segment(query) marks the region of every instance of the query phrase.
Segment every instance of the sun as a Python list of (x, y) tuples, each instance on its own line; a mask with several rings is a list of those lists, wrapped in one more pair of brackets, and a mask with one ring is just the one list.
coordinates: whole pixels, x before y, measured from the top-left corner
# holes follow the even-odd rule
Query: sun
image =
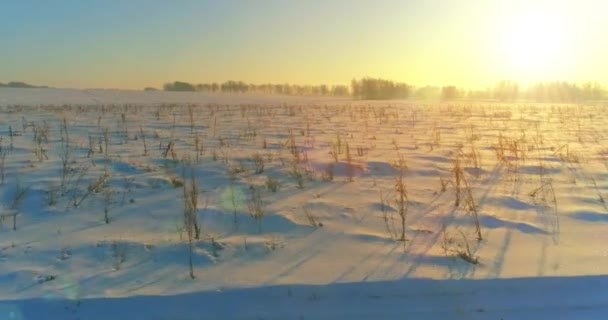
[(573, 49), (571, 38), (571, 30), (568, 26), (567, 19), (555, 13), (538, 10), (517, 14), (506, 21), (501, 39), (502, 45), (501, 52), (503, 64), (511, 73), (527, 80), (549, 78), (558, 75), (560, 70), (567, 68), (573, 63), (572, 58)]

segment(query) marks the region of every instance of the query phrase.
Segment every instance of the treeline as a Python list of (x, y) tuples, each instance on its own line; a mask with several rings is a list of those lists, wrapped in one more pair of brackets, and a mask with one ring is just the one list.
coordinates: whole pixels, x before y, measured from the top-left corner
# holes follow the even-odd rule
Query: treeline
[[(244, 93), (251, 92), (269, 94), (304, 95), (337, 96), (351, 96), (362, 99), (405, 99), (410, 96), (412, 89), (410, 85), (377, 78), (363, 78), (360, 80), (353, 79), (350, 86), (342, 85), (306, 85), (284, 84), (253, 84), (240, 81), (228, 81), (221, 83), (214, 82), (210, 83), (193, 84), (179, 81), (164, 84), (163, 90), (168, 91), (195, 92), (213, 92), (236, 93)], [(150, 90), (153, 88), (147, 88), (144, 90)]]
[(522, 100), (540, 102), (575, 102), (608, 99), (608, 91), (600, 84), (596, 82), (587, 82), (582, 84), (560, 81), (538, 82), (521, 89), (517, 82), (504, 80), (497, 83), (493, 88), (489, 88), (485, 90), (468, 90), (452, 86), (445, 86), (437, 89), (433, 92), (442, 100), (456, 100), (460, 99), (481, 100), (515, 101)]
[(589, 82), (581, 85), (565, 82), (547, 82), (543, 83), (539, 83), (529, 87), (526, 91), (523, 92), (523, 97), (527, 99), (544, 102), (556, 101), (571, 102), (589, 100), (601, 100), (607, 98), (606, 91), (600, 83)]
[(283, 84), (252, 84), (241, 81), (228, 81), (221, 83), (214, 82), (212, 83), (192, 84), (185, 82), (176, 81), (172, 83), (167, 83), (162, 87), (166, 91), (214, 92), (233, 93), (244, 93), (251, 92), (255, 93), (274, 94), (299, 95), (343, 96), (350, 96), (349, 88), (344, 85), (305, 85)]
[(50, 88), (47, 86), (37, 86), (28, 84), (24, 82), (16, 82), (12, 81), (14, 82), (9, 82), (5, 84), (0, 82), (0, 87), (11, 88)]
[[(195, 84), (177, 81), (165, 84), (162, 88), (166, 91), (244, 93), (250, 92), (269, 94), (333, 96), (351, 96), (357, 99), (369, 100), (390, 99), (441, 100), (447, 101), (460, 100), (482, 100), (515, 101), (521, 100), (541, 102), (572, 102), (608, 99), (608, 92), (602, 85), (596, 82), (589, 82), (581, 84), (561, 81), (538, 82), (523, 88), (516, 82), (507, 80), (500, 81), (493, 86), (483, 90), (470, 90), (453, 85), (443, 86), (431, 86), (415, 87), (406, 83), (396, 82), (379, 78), (364, 77), (360, 79), (352, 79), (350, 86), (342, 85), (303, 85), (281, 84), (252, 84), (241, 81), (232, 81)], [(147, 88), (144, 90), (153, 90), (153, 88)]]
[(368, 100), (387, 99), (407, 99), (410, 95), (412, 91), (412, 87), (405, 83), (400, 83), (378, 78), (369, 78), (367, 77), (360, 80), (354, 79), (351, 82), (352, 97)]

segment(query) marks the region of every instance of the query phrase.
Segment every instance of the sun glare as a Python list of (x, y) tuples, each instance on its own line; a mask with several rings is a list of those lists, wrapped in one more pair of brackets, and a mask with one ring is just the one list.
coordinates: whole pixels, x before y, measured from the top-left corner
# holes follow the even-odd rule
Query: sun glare
[(530, 80), (546, 77), (550, 77), (560, 70), (570, 67), (572, 62), (572, 45), (571, 32), (564, 17), (553, 13), (538, 11), (536, 12), (527, 12), (513, 17), (505, 23), (502, 41), (502, 58), (507, 68), (518, 76)]

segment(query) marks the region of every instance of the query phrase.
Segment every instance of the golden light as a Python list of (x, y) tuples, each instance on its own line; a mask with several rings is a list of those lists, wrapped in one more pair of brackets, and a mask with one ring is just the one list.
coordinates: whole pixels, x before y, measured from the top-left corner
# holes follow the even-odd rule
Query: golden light
[(562, 71), (571, 68), (575, 63), (573, 55), (575, 51), (573, 34), (566, 16), (557, 12), (538, 9), (519, 13), (506, 20), (503, 27), (502, 46), (502, 58), (503, 64), (513, 75), (530, 80), (535, 80), (559, 76)]

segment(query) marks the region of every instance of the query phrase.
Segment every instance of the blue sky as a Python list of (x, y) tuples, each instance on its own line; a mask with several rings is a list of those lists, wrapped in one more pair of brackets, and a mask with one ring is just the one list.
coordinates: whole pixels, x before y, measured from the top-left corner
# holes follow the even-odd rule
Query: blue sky
[[(333, 0), (200, 1), (120, 0), (55, 1), (5, 0), (0, 3), (0, 38), (3, 53), (0, 62), (0, 81), (20, 81), (64, 87), (101, 87), (140, 88), (144, 86), (159, 86), (164, 82), (179, 80), (195, 82), (223, 81), (231, 79), (253, 82), (330, 83), (347, 83), (352, 77), (377, 76), (419, 84), (435, 84), (456, 83), (466, 86), (475, 86), (505, 78), (520, 79), (547, 76), (574, 80), (605, 80), (594, 74), (598, 67), (574, 65), (567, 56), (533, 75), (527, 71), (535, 61), (509, 61), (500, 55), (500, 35), (505, 26), (512, 25), (516, 15), (528, 8), (530, 1), (385, 0), (381, 1)], [(606, 9), (600, 1), (582, 0), (577, 2), (564, 0), (563, 8), (555, 13), (560, 19), (595, 24), (588, 28), (603, 28), (599, 8)], [(544, 10), (534, 10), (542, 25)], [(589, 49), (594, 48), (604, 54), (607, 50), (582, 43)], [(581, 60), (600, 61), (598, 54)], [(526, 59), (525, 53), (517, 56), (519, 60)], [(519, 62), (520, 70), (511, 67)]]

